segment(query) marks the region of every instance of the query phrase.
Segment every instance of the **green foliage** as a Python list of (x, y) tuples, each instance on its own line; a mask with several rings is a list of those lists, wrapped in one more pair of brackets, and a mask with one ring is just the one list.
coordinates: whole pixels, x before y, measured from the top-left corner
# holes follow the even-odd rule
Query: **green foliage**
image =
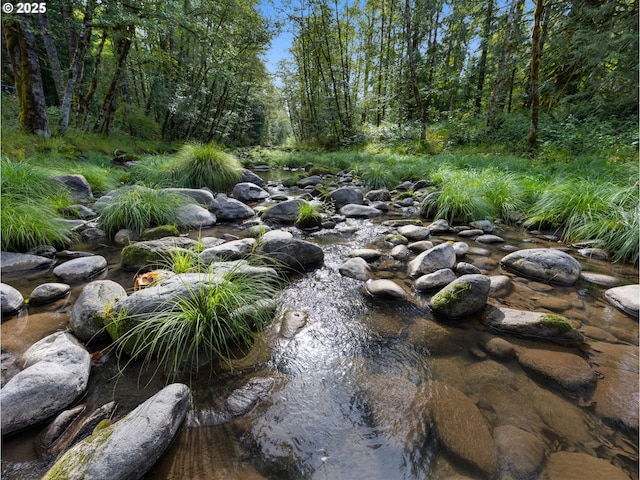
[(178, 207), (190, 202), (189, 198), (181, 195), (160, 190), (137, 186), (133, 186), (115, 196), (104, 208), (101, 214), (101, 220), (102, 228), (111, 236), (121, 229), (129, 229), (140, 234), (148, 228), (171, 223), (175, 220), (175, 212)]
[(367, 186), (373, 189), (377, 189), (386, 188), (390, 189), (399, 184), (399, 178), (392, 167), (392, 162), (386, 162), (382, 163), (369, 163), (366, 167), (362, 168), (359, 175)]
[(318, 227), (322, 221), (322, 216), (314, 205), (307, 201), (302, 201), (300, 205), (299, 210), (298, 216), (295, 222), (296, 226), (301, 229)]
[(198, 188), (207, 187), (216, 192), (222, 192), (229, 189), (238, 182), (241, 176), (241, 165), (238, 159), (231, 155), (224, 152), (217, 146), (213, 144), (202, 145), (198, 144), (185, 144), (178, 153), (173, 167), (176, 172), (176, 178), (179, 185), (188, 188)]
[(545, 326), (550, 327), (554, 329), (560, 333), (565, 333), (574, 329), (571, 324), (565, 317), (555, 314), (546, 314), (540, 319), (540, 323)]
[(138, 317), (132, 316), (127, 318), (133, 321), (132, 327), (115, 341), (117, 348), (129, 347), (132, 359), (141, 358), (147, 363), (156, 358), (160, 368), (164, 368), (171, 375), (177, 375), (185, 371), (196, 370), (203, 364), (211, 364), (220, 359), (229, 363), (233, 357), (246, 352), (256, 336), (272, 318), (274, 299), (277, 295), (277, 287), (260, 276), (243, 274), (236, 268), (221, 275), (212, 271), (201, 273), (203, 281), (198, 286), (190, 290), (187, 295), (179, 300), (167, 311), (157, 312)]
[(58, 210), (68, 207), (71, 203), (71, 197), (69, 193), (60, 183), (50, 180), (48, 172), (23, 162), (14, 162), (3, 157), (0, 164), (2, 170), (0, 195), (1, 211), (1, 239), (2, 249), (8, 251), (26, 251), (41, 245), (65, 246), (69, 244), (73, 236), (58, 214)]

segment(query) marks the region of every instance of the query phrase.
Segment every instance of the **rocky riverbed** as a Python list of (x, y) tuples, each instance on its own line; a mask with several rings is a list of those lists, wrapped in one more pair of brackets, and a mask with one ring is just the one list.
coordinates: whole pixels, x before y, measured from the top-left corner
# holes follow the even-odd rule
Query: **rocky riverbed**
[[(420, 218), (418, 202), (431, 191), (428, 181), (398, 186), (394, 191), (368, 190), (346, 171), (337, 177), (305, 177), (296, 182), (264, 181), (249, 172), (228, 197), (201, 190), (187, 191), (198, 203), (177, 213), (177, 223), (191, 234), (144, 241), (125, 231), (108, 240), (95, 221), (77, 221), (87, 243), (71, 250), (2, 255), (2, 477), (7, 479), (38, 478), (63, 474), (67, 478), (100, 472), (99, 478), (167, 478), (238, 479), (254, 478), (415, 479), (486, 478), (495, 479), (638, 478), (638, 269), (612, 263), (593, 245), (562, 246), (552, 235), (482, 220), (464, 225)], [(166, 379), (137, 368), (121, 377), (102, 324), (105, 307), (149, 311), (178, 297), (189, 277), (169, 274), (158, 284), (133, 292), (134, 279), (162, 253), (176, 248), (193, 252), (220, 271), (240, 267), (252, 255), (272, 256), (289, 271), (273, 322), (248, 357), (188, 384), (164, 387)], [(294, 226), (301, 199), (327, 206), (320, 228), (301, 230)], [(129, 452), (145, 460), (127, 470), (116, 466)], [(96, 212), (118, 194), (114, 192), (87, 205)], [(262, 277), (278, 274), (267, 268), (249, 272)], [(149, 432), (136, 427), (140, 422), (151, 425)], [(89, 463), (78, 461), (92, 451)]]

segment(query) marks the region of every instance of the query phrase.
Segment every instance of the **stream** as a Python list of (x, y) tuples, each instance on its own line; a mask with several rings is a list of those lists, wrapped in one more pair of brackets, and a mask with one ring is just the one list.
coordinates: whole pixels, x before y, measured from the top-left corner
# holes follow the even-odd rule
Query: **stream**
[[(364, 295), (361, 281), (341, 276), (338, 270), (355, 248), (374, 248), (389, 253), (383, 237), (392, 230), (382, 222), (397, 217), (389, 214), (373, 220), (349, 219), (332, 229), (309, 233), (290, 227), (295, 236), (322, 246), (325, 265), (291, 279), (280, 295), (279, 322), (286, 312), (295, 312), (306, 319), (290, 334), (275, 341), (270, 357), (251, 369), (202, 375), (192, 383), (192, 410), (172, 446), (144, 479), (249, 480), (253, 479), (368, 480), (477, 478), (467, 464), (444, 449), (418, 415), (407, 415), (400, 426), (394, 423), (403, 388), (443, 381), (461, 391), (476, 404), (493, 433), (509, 445), (508, 426), (515, 426), (536, 436), (546, 458), (558, 451), (585, 453), (615, 465), (633, 480), (638, 480), (638, 432), (603, 420), (589, 402), (559, 392), (548, 383), (527, 373), (515, 359), (496, 360), (481, 349), (488, 333), (476, 317), (447, 325), (448, 339), (427, 338), (437, 323), (426, 305), (431, 296), (414, 290), (405, 265), (386, 255), (372, 264), (373, 277), (392, 279), (410, 293), (410, 301), (382, 301)], [(601, 343), (638, 347), (638, 321), (615, 308), (602, 296), (606, 288), (581, 280), (572, 286), (551, 286), (512, 275), (510, 292), (489, 300), (493, 306), (561, 314), (579, 326), (586, 338), (582, 353)], [(166, 379), (135, 367), (119, 377), (117, 359), (109, 357), (104, 364), (93, 367), (87, 395), (81, 401), (95, 408), (115, 399), (121, 416), (162, 388)], [(3, 370), (12, 371), (11, 361), (43, 336), (66, 328), (69, 312), (84, 285), (76, 285), (68, 298), (40, 307), (30, 307), (1, 325)], [(38, 479), (48, 470), (50, 459), (40, 457), (35, 446), (43, 425), (3, 439), (1, 476), (5, 480)], [(498, 263), (507, 253), (505, 245), (521, 248), (561, 246), (556, 242), (514, 226), (500, 225), (497, 233), (507, 242), (488, 245), (465, 239), (471, 248), (463, 260), (480, 268), (485, 275), (505, 275)], [(269, 392), (245, 415), (219, 420), (214, 412), (233, 391), (267, 379)], [(621, 284), (638, 283), (638, 268), (584, 257), (569, 249), (585, 271), (617, 277)], [(133, 275), (120, 269), (118, 248), (110, 245), (80, 245), (73, 248), (98, 253), (108, 260), (107, 277), (132, 290)], [(3, 278), (27, 298), (36, 285), (57, 281), (50, 271), (33, 278)], [(189, 236), (241, 235), (242, 226), (222, 224)], [(565, 347), (503, 336), (517, 345), (555, 350)], [(496, 479), (538, 478), (538, 473), (517, 477), (502, 470)], [(437, 241), (462, 240), (452, 233), (433, 238)], [(638, 372), (638, 359), (637, 352), (625, 359)], [(410, 431), (426, 431), (416, 442)], [(503, 461), (508, 464), (523, 460), (514, 457)]]

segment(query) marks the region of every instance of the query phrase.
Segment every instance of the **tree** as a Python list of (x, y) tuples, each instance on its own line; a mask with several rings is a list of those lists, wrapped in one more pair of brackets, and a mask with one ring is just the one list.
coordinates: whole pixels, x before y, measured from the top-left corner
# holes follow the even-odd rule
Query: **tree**
[(527, 143), (530, 151), (535, 151), (537, 144), (537, 133), (539, 117), (539, 99), (538, 86), (541, 44), (541, 25), (544, 9), (544, 0), (536, 0), (536, 4), (534, 12), (534, 24), (532, 32), (531, 57), (531, 68), (529, 80), (531, 100), (531, 117), (529, 133)]
[(9, 58), (12, 65), (20, 112), (19, 119), (20, 128), (25, 132), (49, 138), (51, 134), (46, 109), (46, 105), (37, 45), (30, 23), (30, 17), (5, 16), (3, 18), (3, 26)]

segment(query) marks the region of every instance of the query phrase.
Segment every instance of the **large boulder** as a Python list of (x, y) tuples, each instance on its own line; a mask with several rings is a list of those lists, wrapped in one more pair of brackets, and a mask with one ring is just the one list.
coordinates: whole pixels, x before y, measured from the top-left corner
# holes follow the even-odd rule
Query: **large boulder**
[(253, 217), (255, 213), (253, 209), (244, 203), (236, 199), (227, 197), (219, 194), (215, 199), (211, 201), (208, 208), (212, 212), (217, 216), (218, 220), (229, 221), (233, 221), (245, 219)]
[(470, 467), (482, 477), (493, 477), (497, 471), (498, 465), (498, 453), (488, 426), (487, 422), (474, 402), (461, 391), (450, 385), (437, 381), (433, 381), (428, 384), (428, 388), (425, 394), (428, 400), (428, 409), (430, 410), (439, 441), (450, 455)]
[(42, 256), (22, 253), (6, 252), (0, 252), (0, 274), (5, 275), (48, 269), (55, 264), (55, 260)]
[(324, 259), (324, 253), (321, 247), (312, 243), (294, 238), (289, 239), (276, 239), (265, 242), (261, 242), (257, 249), (257, 253), (263, 255), (276, 261), (276, 265), (288, 270), (298, 271), (299, 272), (311, 270), (323, 263)]
[(445, 242), (421, 253), (415, 258), (409, 262), (407, 272), (412, 277), (418, 277), (426, 274), (433, 273), (441, 269), (452, 269), (456, 263), (456, 256), (452, 244)]
[(21, 293), (13, 287), (4, 283), (0, 283), (0, 309), (3, 317), (15, 314), (22, 309), (24, 303), (24, 299)]
[(531, 249), (519, 250), (511, 253), (502, 258), (500, 262), (501, 267), (518, 275), (535, 279), (553, 284), (564, 285), (573, 285), (580, 278), (581, 267), (580, 263), (568, 254), (557, 249), (541, 248), (536, 249)]
[(107, 262), (105, 258), (99, 255), (93, 255), (91, 256), (76, 258), (63, 263), (53, 269), (53, 273), (65, 283), (71, 284), (84, 282), (92, 279), (107, 269)]
[(128, 297), (124, 288), (116, 282), (109, 280), (98, 280), (85, 285), (72, 310), (70, 316), (70, 325), (75, 335), (82, 341), (87, 342), (104, 333), (104, 326), (105, 314), (108, 308), (119, 300)]
[(170, 384), (116, 423), (97, 427), (92, 435), (75, 445), (62, 456), (58, 460), (42, 479), (49, 480), (63, 478), (67, 480), (96, 479), (107, 480), (139, 480), (156, 463), (172, 442), (186, 416), (189, 406), (189, 389), (185, 384)]
[(14, 376), (0, 391), (1, 424), (2, 434), (9, 434), (36, 424), (50, 417), (68, 406), (84, 393), (88, 383), (90, 367), (90, 356), (86, 349), (70, 334), (63, 331), (48, 336), (37, 342), (28, 349), (22, 357), (24, 369)]
[(262, 221), (268, 224), (283, 225), (289, 225), (294, 223), (297, 219), (299, 215), (300, 206), (305, 202), (300, 199), (292, 199), (290, 200), (286, 200), (271, 207), (262, 214)]
[(639, 317), (640, 301), (640, 284), (635, 284), (629, 285), (611, 288), (605, 291), (605, 296), (608, 301), (621, 310), (631, 316), (637, 318)]
[(343, 187), (332, 191), (326, 196), (326, 201), (335, 205), (335, 209), (339, 210), (347, 204), (363, 205), (364, 199), (362, 191), (358, 189), (349, 187)]
[(562, 344), (571, 344), (578, 345), (583, 342), (583, 337), (566, 318), (558, 315), (541, 312), (522, 311), (508, 308), (495, 308), (487, 311), (483, 318), (483, 322), (490, 328), (499, 332), (525, 337), (555, 342)]
[(476, 275), (464, 275), (455, 280), (434, 295), (430, 300), (429, 305), (436, 314), (451, 319), (457, 319), (472, 315), (482, 309), (486, 305), (490, 288), (490, 281), (487, 276), (475, 274)]
[(241, 174), (240, 183), (252, 183), (261, 187), (265, 187), (266, 183), (260, 176), (253, 172), (247, 169), (241, 169)]
[(267, 198), (269, 198), (269, 193), (258, 185), (250, 182), (240, 182), (235, 185), (231, 193), (232, 197), (240, 201), (245, 203), (258, 202)]

